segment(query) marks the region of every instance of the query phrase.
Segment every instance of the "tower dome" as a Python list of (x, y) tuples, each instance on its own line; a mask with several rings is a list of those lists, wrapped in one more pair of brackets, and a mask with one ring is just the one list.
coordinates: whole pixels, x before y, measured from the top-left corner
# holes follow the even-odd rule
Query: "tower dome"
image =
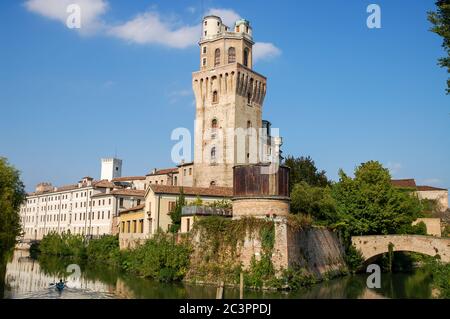
[(236, 21), (235, 26), (235, 32), (240, 33), (245, 33), (249, 35), (250, 36), (252, 36), (252, 29), (248, 20), (244, 19), (240, 19)]
[(203, 18), (203, 26), (202, 39), (207, 39), (212, 38), (220, 34), (222, 30), (223, 26), (222, 20), (219, 16), (210, 15)]

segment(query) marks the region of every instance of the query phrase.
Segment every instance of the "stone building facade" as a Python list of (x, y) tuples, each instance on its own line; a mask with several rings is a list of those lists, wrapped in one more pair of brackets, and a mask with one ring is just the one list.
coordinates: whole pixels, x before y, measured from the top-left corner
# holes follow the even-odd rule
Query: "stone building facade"
[[(117, 166), (109, 165), (113, 163), (122, 165), (120, 160), (102, 160), (102, 173), (114, 178), (110, 180), (102, 180), (96, 181), (90, 177), (85, 177), (76, 184), (58, 187), (54, 187), (49, 183), (42, 183), (37, 186), (35, 192), (28, 194), (27, 198), (20, 208), (21, 221), (23, 232), (22, 240), (39, 240), (51, 232), (61, 233), (66, 232), (88, 236), (99, 236), (117, 232), (116, 218), (120, 211), (134, 206), (144, 201), (144, 183), (145, 177), (120, 177), (115, 171)], [(105, 172), (110, 169), (110, 173)], [(118, 171), (121, 172), (121, 166)]]

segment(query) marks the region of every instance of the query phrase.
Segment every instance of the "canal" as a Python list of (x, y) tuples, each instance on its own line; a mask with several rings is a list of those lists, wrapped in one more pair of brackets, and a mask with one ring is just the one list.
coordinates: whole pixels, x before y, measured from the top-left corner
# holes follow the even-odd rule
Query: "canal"
[[(57, 292), (52, 284), (57, 282), (71, 262), (55, 258), (40, 258), (39, 261), (30, 258), (28, 252), (17, 250), (7, 265), (3, 292), (4, 298), (16, 298), (46, 299), (50, 298), (71, 299), (120, 299), (127, 298), (150, 299), (215, 299), (216, 287), (184, 284), (183, 283), (165, 284), (118, 272), (105, 267), (80, 265), (80, 273), (66, 273), (67, 287), (62, 293)], [(366, 275), (358, 275), (342, 277), (318, 284), (310, 288), (292, 292), (273, 292), (245, 291), (245, 298), (252, 299), (274, 298), (315, 299), (337, 298), (344, 299), (405, 298), (431, 298), (432, 294), (430, 274), (424, 270), (420, 269), (410, 273), (382, 274), (382, 289), (366, 289)], [(239, 290), (229, 288), (224, 291), (224, 297), (230, 299), (239, 299)]]

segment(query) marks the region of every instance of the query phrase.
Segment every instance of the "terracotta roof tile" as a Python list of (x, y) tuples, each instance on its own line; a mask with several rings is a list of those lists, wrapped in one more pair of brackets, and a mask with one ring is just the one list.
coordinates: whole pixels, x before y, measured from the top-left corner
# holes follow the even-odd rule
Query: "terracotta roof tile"
[(154, 193), (163, 194), (179, 194), (181, 187), (185, 195), (200, 196), (223, 197), (233, 197), (233, 188), (217, 187), (206, 188), (192, 187), (167, 186), (165, 185), (155, 185), (153, 184), (149, 186)]
[(145, 208), (145, 204), (141, 204), (141, 205), (133, 207), (129, 209), (124, 210), (119, 212), (119, 215), (131, 212), (140, 211), (138, 210), (143, 210)]
[(447, 191), (447, 189), (440, 188), (429, 186), (417, 186), (417, 190), (420, 191)]
[(166, 169), (158, 170), (154, 173), (147, 174), (147, 176), (148, 176), (167, 175), (168, 174), (179, 173), (179, 169), (177, 168), (168, 168), (170, 169)]
[(416, 189), (416, 183), (414, 179), (401, 179), (399, 180), (391, 180), (391, 182), (394, 187), (403, 188), (411, 188)]
[(113, 183), (107, 180), (102, 180), (100, 181), (94, 181), (92, 184), (92, 186), (99, 188), (113, 188), (116, 186)]
[(107, 196), (121, 196), (140, 197), (144, 197), (145, 195), (145, 191), (143, 190), (120, 189), (119, 189), (118, 190), (114, 190), (108, 193), (101, 193), (93, 195), (92, 198)]
[(140, 180), (144, 180), (147, 178), (144, 176), (132, 176), (128, 177), (122, 177), (113, 179), (112, 182), (116, 182), (129, 181)]

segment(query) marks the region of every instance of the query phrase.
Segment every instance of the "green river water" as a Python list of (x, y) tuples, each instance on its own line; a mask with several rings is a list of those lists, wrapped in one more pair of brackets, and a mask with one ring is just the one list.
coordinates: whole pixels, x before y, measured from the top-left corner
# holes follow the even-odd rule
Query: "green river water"
[[(15, 251), (12, 260), (7, 264), (4, 287), (0, 287), (3, 291), (4, 298), (33, 298), (46, 299), (50, 298), (71, 299), (137, 298), (144, 299), (211, 299), (216, 297), (216, 287), (195, 285), (180, 283), (165, 284), (114, 271), (105, 266), (101, 267), (80, 266), (81, 274), (67, 274), (67, 288), (60, 294), (51, 284), (59, 281), (60, 275), (67, 265), (59, 259), (53, 258), (38, 261), (29, 257), (29, 253), (25, 251)], [(338, 278), (315, 285), (310, 288), (292, 292), (266, 292), (245, 290), (245, 299), (279, 298), (310, 299), (325, 299), (332, 298), (347, 299), (412, 298), (431, 298), (432, 294), (430, 274), (424, 270), (419, 269), (410, 273), (382, 274), (381, 289), (367, 289), (366, 284), (367, 275), (363, 274)], [(239, 289), (226, 288), (223, 296), (228, 299), (239, 299)]]

